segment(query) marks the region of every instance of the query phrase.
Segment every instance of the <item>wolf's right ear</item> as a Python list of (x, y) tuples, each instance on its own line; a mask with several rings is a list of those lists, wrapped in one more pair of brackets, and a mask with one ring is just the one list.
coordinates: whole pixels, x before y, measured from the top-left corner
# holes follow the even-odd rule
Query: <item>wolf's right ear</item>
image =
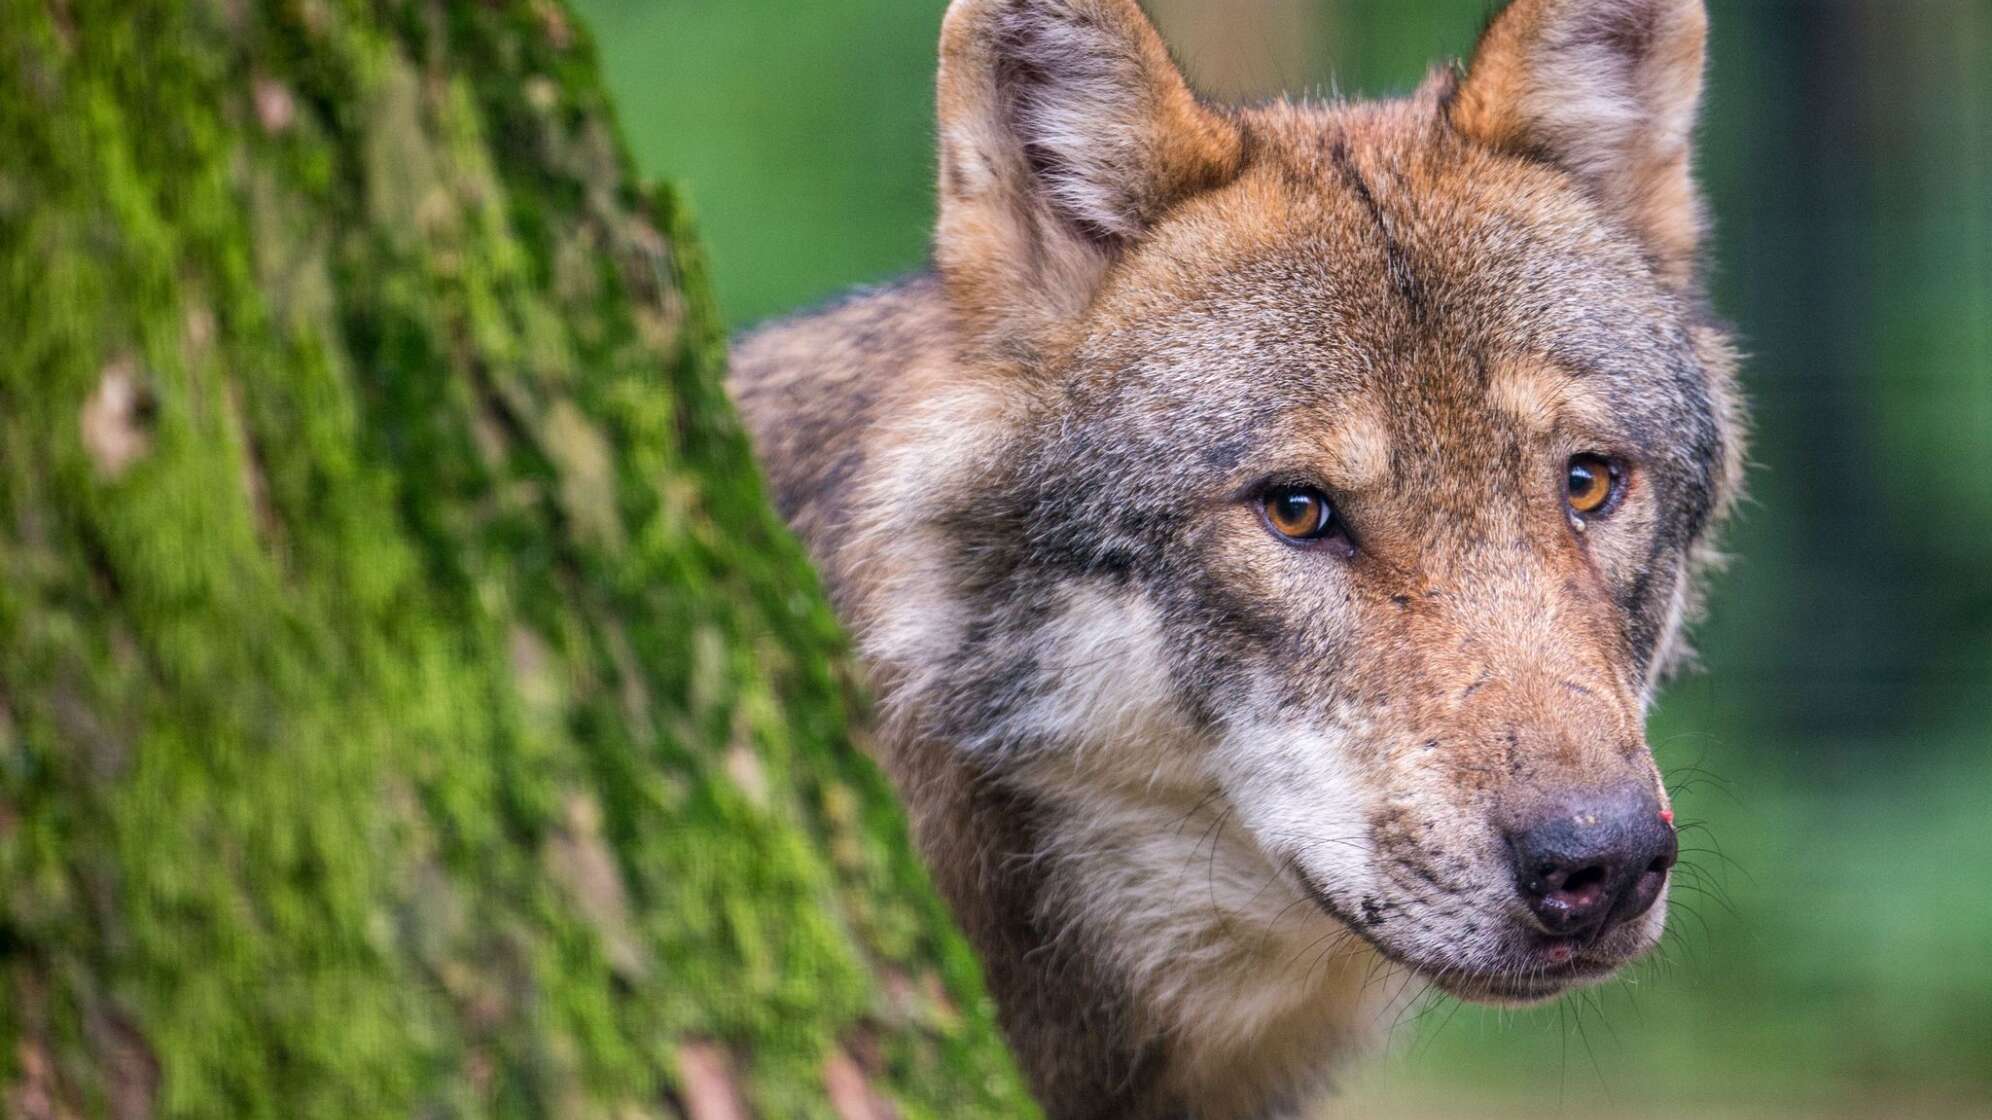
[(938, 93), (941, 170), (937, 261), (956, 306), (976, 335), (1028, 344), (1085, 309), (1115, 255), (1142, 237), (1159, 217), (1182, 199), (1231, 180), (1242, 164), (1243, 138), (1236, 124), (1198, 101), (1135, 0), (954, 0), (944, 23)]

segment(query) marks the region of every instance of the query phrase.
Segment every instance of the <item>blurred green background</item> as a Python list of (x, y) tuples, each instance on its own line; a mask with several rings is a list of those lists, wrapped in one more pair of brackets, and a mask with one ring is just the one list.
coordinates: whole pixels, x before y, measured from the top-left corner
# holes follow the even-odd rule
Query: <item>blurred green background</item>
[[(1504, 1014), (1439, 1002), (1394, 1030), (1393, 1056), (1354, 1076), (1337, 1114), (1374, 1117), (1576, 1114), (1804, 1117), (1992, 1117), (1992, 505), (1992, 0), (1711, 0), (1716, 39), (1702, 166), (1719, 224), (1717, 303), (1745, 337), (1757, 424), (1752, 492), (1700, 638), (1706, 669), (1672, 688), (1651, 736), (1693, 829), (1665, 960), (1617, 986), (1544, 1010)], [(931, 78), (942, 0), (584, 0), (632, 144), (646, 172), (684, 182), (700, 213), (728, 314), (740, 326), (921, 265), (932, 212)], [(1430, 63), (1467, 52), (1488, 10), (1483, 0), (1156, 0), (1150, 5), (1201, 86), (1222, 97), (1382, 95), (1409, 90)]]

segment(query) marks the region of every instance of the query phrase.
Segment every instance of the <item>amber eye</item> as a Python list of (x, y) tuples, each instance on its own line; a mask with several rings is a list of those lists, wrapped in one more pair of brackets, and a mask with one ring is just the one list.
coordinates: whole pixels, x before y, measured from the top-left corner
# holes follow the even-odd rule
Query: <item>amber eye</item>
[(1262, 498), (1262, 512), (1267, 524), (1275, 533), (1293, 542), (1305, 543), (1325, 540), (1341, 535), (1339, 520), (1329, 499), (1317, 489), (1306, 487), (1279, 487), (1266, 492)]
[(1621, 486), (1621, 471), (1613, 462), (1598, 455), (1586, 454), (1574, 457), (1569, 464), (1566, 486), (1567, 501), (1571, 509), (1581, 516), (1594, 517), (1610, 512), (1618, 499)]

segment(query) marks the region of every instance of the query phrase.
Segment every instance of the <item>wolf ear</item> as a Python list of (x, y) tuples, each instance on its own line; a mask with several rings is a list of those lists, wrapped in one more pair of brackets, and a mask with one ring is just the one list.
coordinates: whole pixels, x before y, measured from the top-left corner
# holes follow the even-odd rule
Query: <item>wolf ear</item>
[(1704, 219), (1691, 174), (1692, 140), (1704, 76), (1707, 21), (1703, 0), (1514, 0), (1489, 26), (1450, 110), (1451, 122), (1460, 133), (1495, 148), (1550, 160), (1589, 181), (1605, 203), (1620, 212), (1639, 233), (1669, 281), (1684, 285), (1692, 279)]
[(1238, 173), (1244, 143), (1237, 125), (1198, 101), (1135, 0), (954, 0), (944, 23), (938, 95), (941, 160), (937, 260), (958, 308), (985, 331), (998, 329), (1013, 338), (1032, 338), (1083, 310), (1115, 255), (1144, 236), (1158, 218), (1186, 196), (1221, 185)]

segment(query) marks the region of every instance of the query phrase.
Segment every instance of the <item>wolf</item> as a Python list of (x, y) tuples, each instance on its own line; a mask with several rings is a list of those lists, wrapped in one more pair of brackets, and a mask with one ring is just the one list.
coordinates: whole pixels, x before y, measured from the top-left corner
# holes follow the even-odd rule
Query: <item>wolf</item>
[(1195, 95), (1136, 0), (954, 0), (944, 20), (938, 83), (939, 213), (930, 270), (752, 333), (734, 345), (730, 386), (783, 513), (808, 546), (876, 691), (879, 748), (936, 881), (981, 956), (1006, 1034), (1053, 1120), (1281, 1117), (1303, 1109), (1421, 988), (1472, 1001), (1528, 1005), (1607, 978), (1657, 945), (1678, 844), (1668, 795), (1643, 733), (1644, 712), (1673, 665), (1742, 472), (1744, 431), (1734, 344), (1705, 299), (1704, 214), (1691, 169), (1708, 25), (1702, 0), (1516, 0), (1493, 16), (1468, 63), (1443, 66), (1402, 100), (1217, 106)]

